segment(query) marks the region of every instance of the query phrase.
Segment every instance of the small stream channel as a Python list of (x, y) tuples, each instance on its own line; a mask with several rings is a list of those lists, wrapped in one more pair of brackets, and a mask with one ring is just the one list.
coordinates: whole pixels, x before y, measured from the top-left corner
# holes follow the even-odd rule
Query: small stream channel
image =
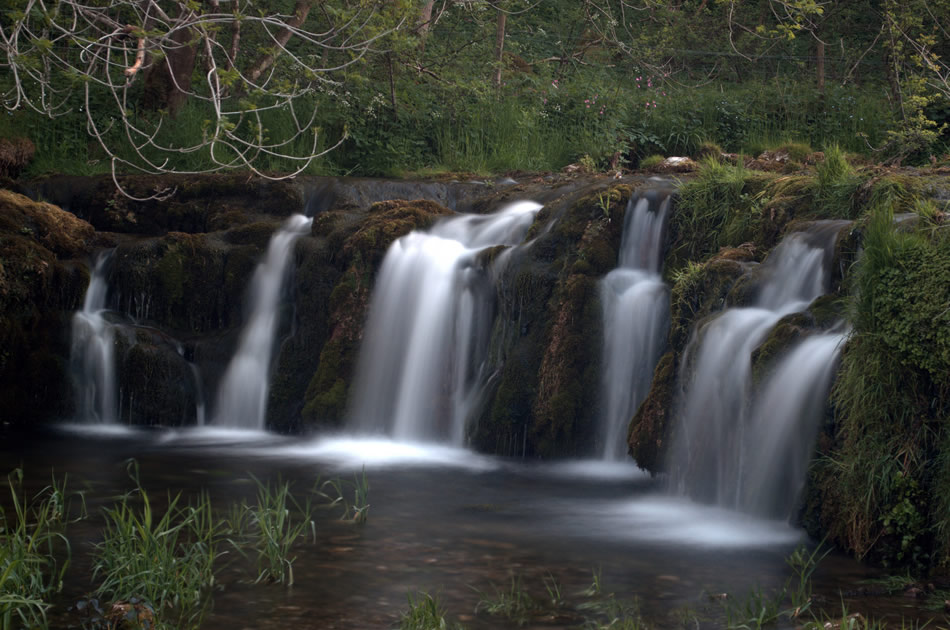
[[(520, 626), (503, 618), (474, 612), (483, 593), (509, 589), (513, 576), (538, 601), (548, 601), (545, 582), (556, 580), (563, 600), (558, 606), (547, 603), (520, 628), (582, 628), (591, 598), (583, 594), (598, 571), (604, 589), (620, 600), (636, 601), (649, 628), (719, 628), (725, 626), (721, 593), (744, 598), (754, 588), (779, 589), (790, 574), (784, 558), (800, 544), (814, 545), (802, 531), (779, 521), (756, 520), (750, 516), (670, 498), (661, 485), (627, 463), (534, 463), (481, 456), (457, 448), (422, 446), (375, 439), (279, 437), (262, 433), (196, 429), (191, 431), (127, 431), (119, 427), (52, 429), (28, 434), (0, 428), (0, 461), (4, 469), (25, 468), (29, 487), (39, 488), (55, 475), (68, 474), (70, 489), (84, 489), (90, 518), (71, 527), (69, 533), (74, 553), (57, 611), (82, 598), (95, 587), (91, 582), (91, 546), (100, 539), (101, 509), (132, 487), (125, 460), (135, 458), (141, 466), (141, 480), (154, 496), (183, 491), (188, 496), (206, 489), (218, 509), (255, 494), (250, 473), (260, 478), (293, 480), (299, 492), (306, 489), (321, 475), (353, 478), (364, 466), (370, 484), (369, 518), (362, 526), (338, 522), (336, 512), (324, 514), (317, 526), (317, 541), (296, 544), (295, 585), (252, 584), (237, 560), (221, 573), (221, 587), (201, 628), (394, 628), (407, 607), (407, 594), (416, 590), (437, 595), (451, 619), (460, 621), (466, 629), (513, 628)], [(842, 595), (868, 589), (864, 581), (882, 574), (835, 553), (821, 563), (813, 583), (821, 606), (840, 612)], [(932, 617), (922, 601), (902, 597), (843, 597), (849, 610), (894, 621)], [(54, 614), (52, 627), (78, 627), (75, 618)], [(0, 505), (7, 509), (8, 492), (0, 494)]]

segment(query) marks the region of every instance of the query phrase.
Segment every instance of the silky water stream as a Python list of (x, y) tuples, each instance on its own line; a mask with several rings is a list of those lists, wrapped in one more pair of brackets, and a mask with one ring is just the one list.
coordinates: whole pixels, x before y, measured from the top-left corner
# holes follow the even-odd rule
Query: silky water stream
[[(518, 204), (489, 217), (458, 217), (398, 240), (379, 273), (403, 296), (397, 309), (386, 292), (374, 296), (367, 339), (357, 381), (369, 394), (350, 412), (349, 436), (283, 437), (233, 428), (261, 428), (261, 394), (231, 413), (219, 401), (216, 417), (234, 418), (247, 410), (254, 422), (227, 422), (184, 430), (132, 430), (117, 425), (108, 434), (91, 425), (18, 434), (0, 424), (0, 464), (25, 468), (28, 495), (47, 484), (50, 471), (68, 474), (71, 488), (83, 490), (90, 517), (69, 527), (73, 558), (51, 619), (51, 627), (79, 627), (66, 608), (93, 592), (93, 546), (102, 540), (103, 510), (134, 485), (128, 474), (129, 459), (138, 462), (141, 482), (158, 504), (179, 491), (189, 500), (206, 491), (222, 515), (230, 505), (255, 496), (255, 480), (293, 479), (297, 493), (305, 493), (317, 480), (337, 476), (345, 480), (364, 472), (370, 485), (368, 520), (360, 525), (342, 522), (338, 510), (319, 510), (314, 538), (294, 544), (294, 586), (253, 581), (252, 559), (226, 558), (201, 628), (394, 628), (408, 607), (407, 594), (427, 592), (438, 598), (449, 618), (470, 629), (529, 628), (582, 628), (588, 622), (609, 623), (604, 602), (622, 602), (651, 628), (725, 628), (724, 601), (741, 600), (755, 589), (768, 595), (784, 585), (790, 574), (785, 557), (808, 539), (782, 517), (772, 520), (727, 509), (733, 502), (705, 506), (668, 493), (666, 483), (636, 471), (615, 446), (635, 400), (618, 400), (605, 417), (602, 460), (543, 464), (478, 455), (463, 448), (465, 423), (481, 383), (479, 345), (487, 327), (483, 296), (490, 277), (471, 265), (479, 249), (496, 244), (519, 247), (539, 205)], [(867, 597), (863, 581), (881, 574), (841, 555), (830, 554), (814, 574), (815, 604), (833, 613), (844, 604), (867, 615), (894, 620), (932, 617), (916, 600)], [(632, 232), (645, 238), (636, 260), (620, 259), (620, 275), (634, 278), (622, 286), (606, 283), (620, 295), (642, 285), (664, 299), (657, 252), (665, 204), (645, 197), (630, 216), (646, 222)], [(480, 600), (511, 592), (514, 583), (537, 603), (522, 621), (477, 612)], [(762, 293), (763, 319), (775, 320), (823, 290), (818, 280), (789, 298)], [(631, 366), (622, 382), (632, 384), (638, 370), (651, 370), (655, 351), (639, 351), (645, 367)], [(426, 360), (449, 345), (453, 362)], [(665, 328), (665, 310), (650, 308), (656, 327)], [(283, 262), (272, 266), (275, 287), (283, 276)], [(285, 253), (302, 229), (287, 230)], [(393, 369), (415, 365), (394, 384)], [(256, 337), (272, 344), (272, 325)], [(426, 277), (425, 289), (409, 290), (418, 277)], [(450, 393), (433, 409), (434, 391)], [(247, 355), (269, 358), (270, 345)], [(252, 372), (266, 380), (267, 360)], [(773, 394), (767, 387), (761, 403), (772, 407)], [(0, 493), (0, 505), (9, 510), (9, 493)], [(607, 303), (606, 328), (616, 319)], [(834, 350), (833, 338), (814, 340)], [(776, 628), (798, 626), (783, 617)], [(596, 575), (602, 593), (590, 594)], [(626, 320), (638, 310), (619, 308)]]
[[(436, 594), (450, 617), (470, 629), (517, 628), (516, 622), (474, 610), (481, 597), (509, 589), (513, 576), (542, 605), (526, 626), (534, 628), (579, 628), (592, 613), (583, 607), (595, 599), (583, 594), (598, 573), (605, 592), (637, 605), (649, 628), (724, 628), (721, 592), (741, 598), (757, 587), (766, 592), (783, 585), (789, 573), (784, 557), (805, 540), (802, 532), (781, 522), (759, 520), (733, 512), (670, 498), (648, 476), (612, 475), (599, 468), (575, 464), (531, 464), (477, 455), (458, 448), (401, 446), (382, 440), (320, 438), (310, 441), (273, 436), (244, 441), (199, 429), (190, 431), (144, 431), (106, 438), (54, 432), (25, 435), (0, 431), (0, 462), (24, 466), (31, 491), (48, 483), (50, 470), (68, 474), (71, 488), (84, 490), (91, 518), (69, 527), (73, 557), (53, 628), (77, 623), (61, 611), (93, 590), (91, 547), (101, 540), (101, 510), (133, 486), (126, 469), (129, 457), (139, 462), (141, 481), (159, 503), (170, 490), (191, 497), (206, 489), (218, 510), (255, 493), (251, 473), (261, 479), (292, 479), (302, 493), (321, 475), (347, 479), (364, 469), (370, 485), (368, 520), (361, 526), (340, 522), (336, 511), (320, 512), (316, 539), (295, 544), (294, 587), (253, 582), (236, 558), (222, 573), (202, 628), (393, 628), (407, 607), (407, 592)], [(923, 614), (915, 600), (851, 598), (847, 595), (878, 572), (834, 554), (823, 561), (814, 579), (816, 593), (830, 610), (839, 609), (841, 592), (849, 608), (892, 619)], [(544, 581), (558, 583), (562, 600), (558, 607), (549, 603)]]

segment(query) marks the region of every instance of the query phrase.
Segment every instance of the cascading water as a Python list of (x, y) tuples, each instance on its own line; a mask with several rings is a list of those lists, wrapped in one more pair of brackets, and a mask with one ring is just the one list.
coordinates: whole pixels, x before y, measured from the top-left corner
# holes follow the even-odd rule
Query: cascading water
[[(763, 459), (761, 468), (749, 463), (752, 458), (759, 460), (761, 440), (771, 441), (780, 424), (769, 419), (771, 406), (757, 406), (750, 415), (749, 401), (752, 396), (751, 356), (773, 327), (784, 315), (804, 310), (816, 298), (826, 292), (830, 281), (829, 262), (837, 234), (847, 221), (818, 222), (811, 230), (788, 235), (772, 253), (761, 269), (763, 284), (755, 307), (728, 309), (696, 330), (683, 357), (681, 374), (687, 375), (679, 412), (680, 420), (670, 455), (671, 482), (677, 491), (730, 508), (754, 509), (755, 499), (749, 498), (771, 484), (764, 477), (789, 472), (775, 469), (775, 463)], [(796, 372), (804, 387), (811, 383), (813, 390), (800, 389), (800, 396), (788, 402), (789, 408), (778, 413), (800, 419), (810, 405), (823, 405), (826, 392), (816, 385), (815, 374), (806, 370), (825, 369), (835, 358), (826, 354), (827, 363), (800, 362), (798, 352), (785, 359), (797, 361), (792, 367), (780, 366), (776, 373)], [(794, 497), (782, 498), (784, 510)], [(774, 509), (769, 515), (782, 516)]]
[(670, 201), (667, 195), (661, 196), (654, 190), (645, 195), (631, 199), (627, 207), (618, 268), (610, 272), (601, 282), (604, 329), (604, 342), (602, 387), (603, 407), (601, 418), (602, 459), (616, 462), (625, 459), (625, 439), (627, 425), (636, 409), (648, 393), (654, 368), (661, 352), (669, 322), (669, 306), (668, 291), (659, 274), (662, 258), (662, 237)]
[(117, 400), (114, 358), (114, 326), (104, 318), (108, 289), (106, 274), (114, 249), (100, 254), (95, 265), (85, 296), (82, 310), (75, 313), (72, 320), (72, 332), (71, 358), (77, 394), (77, 412), (81, 421), (114, 424), (117, 418)]
[(493, 312), (493, 288), (490, 277), (476, 265), (477, 254), (485, 248), (500, 245), (516, 245), (521, 242), (541, 205), (526, 201), (513, 204), (492, 215), (472, 215), (449, 218), (433, 227), (428, 233), (413, 232), (397, 240), (388, 250), (380, 269), (371, 302), (365, 338), (359, 355), (348, 426), (362, 432), (383, 433), (400, 440), (442, 441), (460, 447), (464, 442), (465, 423), (477, 400)]
[(251, 285), (250, 298), (252, 305), (251, 313), (242, 333), (238, 348), (226, 371), (219, 389), (215, 406), (213, 424), (225, 427), (263, 431), (269, 387), (269, 373), (281, 295), (287, 268), (296, 240), (311, 229), (312, 219), (299, 214), (292, 216), (271, 238), (265, 258), (256, 268)]
[(816, 432), (826, 403), (831, 381), (846, 334), (829, 333), (806, 338), (780, 360), (757, 397), (750, 417), (751, 423), (748, 432), (748, 456), (739, 484), (739, 506), (743, 511), (768, 516), (792, 516), (787, 512), (798, 496), (805, 478)]

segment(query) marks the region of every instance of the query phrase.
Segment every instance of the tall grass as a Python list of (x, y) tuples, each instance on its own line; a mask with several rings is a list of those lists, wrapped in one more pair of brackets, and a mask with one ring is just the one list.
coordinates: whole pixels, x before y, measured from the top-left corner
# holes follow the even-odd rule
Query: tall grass
[(130, 473), (136, 485), (135, 489), (121, 497), (115, 505), (104, 510), (105, 525), (102, 542), (96, 546), (93, 579), (98, 581), (97, 596), (108, 601), (142, 600), (153, 608), (160, 619), (170, 627), (197, 627), (216, 577), (215, 563), (221, 554), (219, 547), (222, 537), (222, 522), (214, 517), (209, 496), (202, 493), (195, 502), (185, 503), (180, 494), (167, 497), (167, 504), (162, 510), (139, 481), (137, 466), (133, 462), (130, 466)]
[(63, 577), (70, 560), (70, 546), (65, 534), (70, 518), (70, 503), (66, 488), (66, 479), (59, 481), (54, 478), (51, 483), (31, 497), (27, 496), (23, 488), (23, 469), (16, 469), (6, 477), (13, 509), (11, 515), (0, 509), (0, 630), (11, 630), (15, 628), (45, 628), (47, 624), (46, 614), (50, 606), (49, 598), (61, 590)]
[(699, 261), (724, 246), (736, 246), (753, 239), (762, 219), (763, 191), (766, 183), (775, 177), (747, 170), (741, 165), (721, 164), (717, 159), (710, 157), (702, 161), (696, 177), (680, 186), (678, 210), (671, 219), (671, 227), (674, 237), (672, 256), (679, 261)]
[(438, 599), (427, 593), (417, 593), (415, 598), (411, 592), (407, 594), (408, 604), (408, 610), (400, 617), (399, 630), (462, 630), (462, 626), (458, 624), (450, 624), (446, 619), (444, 609)]
[(274, 483), (261, 481), (252, 475), (257, 487), (256, 503), (251, 504), (243, 503), (234, 510), (230, 523), (237, 537), (231, 541), (240, 552), (248, 546), (256, 553), (257, 574), (255, 582), (265, 581), (293, 585), (294, 581), (293, 565), (296, 559), (292, 553), (293, 545), (309, 532), (315, 540), (316, 530), (314, 519), (315, 508), (311, 494), (301, 502), (292, 494), (290, 482), (278, 480)]

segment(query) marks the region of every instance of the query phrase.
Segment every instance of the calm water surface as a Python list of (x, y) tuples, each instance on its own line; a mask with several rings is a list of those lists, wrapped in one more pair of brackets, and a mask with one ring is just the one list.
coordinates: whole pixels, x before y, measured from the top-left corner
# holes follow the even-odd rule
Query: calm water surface
[[(132, 487), (124, 462), (133, 457), (139, 462), (143, 484), (155, 494), (207, 490), (218, 507), (255, 495), (251, 474), (263, 479), (288, 478), (302, 492), (319, 477), (351, 477), (365, 467), (370, 486), (368, 522), (357, 526), (336, 521), (337, 513), (322, 515), (316, 541), (297, 544), (294, 587), (250, 583), (239, 561), (226, 570), (203, 628), (390, 628), (397, 625), (409, 592), (422, 591), (438, 595), (451, 617), (474, 629), (519, 627), (515, 624), (474, 610), (482, 594), (508, 588), (514, 576), (538, 600), (548, 600), (545, 583), (558, 582), (563, 602), (558, 606), (548, 605), (522, 628), (579, 628), (584, 621), (585, 590), (591, 585), (593, 572), (599, 571), (604, 590), (623, 600), (636, 600), (642, 613), (654, 628), (714, 628), (723, 626), (720, 593), (743, 597), (753, 588), (778, 589), (790, 575), (784, 558), (801, 543), (811, 544), (800, 529), (666, 497), (660, 485), (630, 465), (587, 462), (540, 464), (475, 455), (464, 450), (341, 437), (301, 438), (218, 431), (102, 431), (67, 429), (26, 434), (0, 430), (0, 462), (4, 472), (23, 465), (31, 486), (42, 487), (52, 471), (68, 474), (71, 489), (84, 488), (92, 517), (69, 530), (75, 553), (63, 594), (63, 608), (92, 590), (89, 550), (99, 539), (101, 508)], [(931, 615), (917, 599), (847, 596), (879, 573), (842, 556), (830, 554), (815, 573), (815, 590), (831, 611), (839, 609), (843, 592), (849, 609), (894, 620)]]

